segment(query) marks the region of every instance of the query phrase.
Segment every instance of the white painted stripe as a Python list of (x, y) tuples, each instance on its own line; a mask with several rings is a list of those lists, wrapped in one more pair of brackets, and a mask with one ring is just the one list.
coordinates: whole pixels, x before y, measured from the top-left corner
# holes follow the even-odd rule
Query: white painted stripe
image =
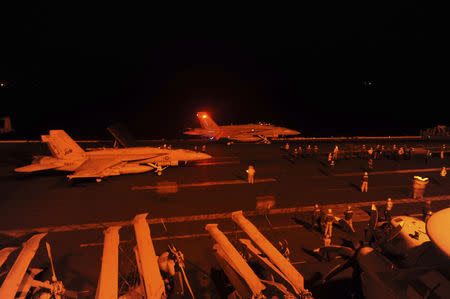
[[(175, 236), (152, 237), (152, 241), (164, 241), (178, 239), (184, 239), (201, 238), (210, 237), (210, 233), (196, 233), (198, 234), (174, 235)], [(257, 228), (261, 231), (280, 230), (286, 230), (303, 228), (305, 226), (298, 224), (293, 225), (275, 226), (271, 228)], [(370, 217), (367, 213), (363, 211), (358, 211), (362, 213), (359, 213), (356, 210), (353, 217), (353, 223), (364, 222), (368, 221)], [(83, 248), (87, 247), (103, 246), (103, 243), (84, 243), (79, 246)], [(228, 231), (223, 233), (227, 235), (232, 234), (236, 234), (236, 233), (240, 234), (245, 233), (241, 230), (237, 230), (233, 231)], [(119, 243), (126, 243), (133, 242), (136, 240), (123, 240)], [(420, 217), (424, 214), (412, 214), (408, 216), (415, 217)], [(299, 263), (305, 263), (305, 261), (300, 261)]]
[[(403, 173), (411, 173), (432, 172), (437, 172), (441, 171), (441, 168), (430, 168), (426, 169), (407, 169), (401, 170), (381, 171), (369, 171), (369, 176), (372, 175), (390, 174)], [(336, 177), (357, 176), (361, 176), (365, 173), (363, 172), (356, 172), (352, 173), (346, 173), (334, 174), (330, 174), (330, 176), (320, 175), (322, 176), (312, 176), (312, 178), (323, 178)]]
[[(211, 186), (222, 185), (243, 184), (248, 184), (248, 182), (243, 180), (230, 180), (228, 181), (218, 181), (202, 182), (198, 183), (182, 184), (177, 184), (178, 188), (195, 187), (202, 187)], [(130, 189), (134, 191), (139, 190), (155, 190), (160, 189), (164, 186), (152, 185), (154, 186), (134, 186)], [(274, 178), (267, 178), (265, 179), (256, 179), (255, 178), (254, 183), (259, 183), (274, 182), (278, 181)]]
[(202, 166), (217, 165), (221, 165), (236, 164), (240, 164), (240, 161), (219, 161), (215, 162), (194, 162), (193, 165), (198, 166)]
[(423, 137), (421, 136), (376, 136), (372, 137), (368, 136), (355, 136), (353, 137), (302, 137), (280, 138), (273, 138), (273, 140), (296, 141), (309, 141), (330, 140), (346, 140), (350, 141), (367, 140), (395, 140), (416, 139), (423, 139)]
[[(196, 234), (178, 235), (172, 236), (152, 237), (152, 241), (161, 241), (177, 239), (182, 239), (199, 238), (208, 237), (212, 236), (208, 233), (200, 233)], [(260, 231), (279, 230), (285, 230), (302, 228), (304, 226), (299, 224), (293, 224), (295, 225), (274, 226), (271, 228), (268, 227), (264, 228), (259, 228)], [(82, 247), (103, 246), (103, 243), (87, 243), (83, 244), (80, 244), (80, 247)], [(237, 234), (241, 234), (245, 233), (241, 230), (236, 230), (232, 231), (228, 231), (222, 232), (227, 235), (234, 234), (239, 233)], [(122, 240), (124, 241), (120, 241), (120, 243), (126, 243), (133, 242), (136, 240)]]

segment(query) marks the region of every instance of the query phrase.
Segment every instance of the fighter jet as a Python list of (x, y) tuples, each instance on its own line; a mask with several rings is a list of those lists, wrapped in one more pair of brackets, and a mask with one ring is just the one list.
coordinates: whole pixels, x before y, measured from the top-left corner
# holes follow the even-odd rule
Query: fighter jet
[(152, 147), (110, 148), (106, 148), (88, 151), (83, 150), (64, 130), (50, 130), (49, 135), (42, 135), (42, 141), (47, 143), (53, 156), (39, 156), (35, 158), (32, 164), (27, 166), (16, 168), (15, 171), (27, 173), (52, 169), (62, 171), (74, 172), (66, 177), (70, 179), (81, 178), (96, 178), (99, 183), (103, 177), (115, 176), (123, 174), (140, 173), (154, 170), (159, 176), (164, 169), (170, 166), (176, 166), (180, 162), (185, 162), (195, 160), (209, 159), (211, 156), (207, 154), (183, 149), (163, 149)]
[(354, 285), (361, 284), (361, 290), (365, 298), (445, 298), (450, 292), (450, 278), (448, 269), (450, 264), (450, 241), (448, 228), (450, 224), (450, 208), (446, 208), (432, 215), (426, 223), (419, 219), (407, 216), (398, 216), (391, 219), (390, 226), (373, 224), (369, 224), (369, 230), (373, 229), (374, 242), (363, 246), (355, 242), (354, 248), (336, 245), (320, 248), (327, 252), (338, 252), (346, 260), (335, 267), (324, 277), (323, 283), (350, 267), (354, 268), (353, 277), (355, 281)]
[(210, 116), (205, 112), (198, 112), (197, 116), (200, 122), (202, 128), (194, 128), (183, 133), (187, 135), (192, 135), (205, 136), (213, 140), (218, 140), (222, 138), (239, 141), (246, 142), (261, 141), (265, 143), (269, 143), (269, 138), (277, 138), (278, 136), (299, 135), (301, 132), (282, 127), (278, 127), (270, 124), (262, 123), (253, 124), (233, 125), (218, 126)]

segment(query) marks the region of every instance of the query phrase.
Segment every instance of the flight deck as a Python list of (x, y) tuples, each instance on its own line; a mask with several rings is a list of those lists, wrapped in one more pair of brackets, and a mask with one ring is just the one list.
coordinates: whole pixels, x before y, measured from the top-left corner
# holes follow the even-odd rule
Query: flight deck
[[(375, 204), (382, 213), (388, 196), (394, 201), (393, 215), (408, 215), (422, 218), (423, 200), (412, 199), (412, 180), (414, 176), (428, 177), (430, 181), (425, 192), (434, 212), (450, 206), (450, 178), (441, 178), (439, 170), (450, 163), (449, 153), (442, 160), (437, 153), (428, 161), (421, 155), (413, 155), (405, 159), (392, 157), (375, 160), (373, 169), (369, 171), (368, 193), (362, 193), (360, 189), (362, 175), (367, 169), (367, 160), (356, 153), (364, 144), (367, 149), (381, 142), (387, 150), (393, 146), (425, 146), (438, 150), (442, 143), (420, 140), (392, 141), (388, 140), (356, 141), (307, 140), (289, 141), (289, 150), (284, 149), (286, 140), (267, 144), (235, 143), (230, 145), (196, 141), (176, 141), (146, 142), (142, 145), (161, 146), (170, 144), (174, 148), (199, 149), (206, 144), (205, 152), (214, 158), (178, 167), (168, 167), (160, 177), (152, 172), (109, 177), (98, 183), (93, 180), (67, 180), (67, 174), (48, 171), (30, 174), (13, 173), (15, 168), (28, 164), (34, 155), (43, 155), (49, 153), (44, 143), (0, 143), (0, 211), (0, 247), (19, 245), (35, 232), (47, 232), (46, 240), (51, 243), (55, 269), (67, 288), (84, 292), (79, 297), (94, 298), (100, 270), (104, 230), (109, 226), (120, 225), (120, 243), (119, 278), (123, 282), (133, 270), (133, 247), (135, 243), (131, 221), (137, 214), (148, 213), (147, 219), (157, 254), (165, 250), (170, 240), (184, 253), (187, 275), (198, 298), (219, 298), (229, 292), (229, 286), (225, 284), (213, 255), (211, 238), (205, 228), (205, 224), (216, 223), (232, 243), (244, 234), (231, 220), (231, 213), (241, 210), (274, 245), (285, 239), (288, 243), (291, 262), (305, 278), (305, 286), (318, 298), (333, 298), (337, 292), (347, 293), (351, 283), (351, 271), (345, 271), (324, 285), (320, 284), (321, 277), (338, 262), (334, 261), (321, 261), (312, 250), (323, 245), (321, 233), (310, 231), (312, 208), (317, 202), (323, 210), (331, 208), (335, 216), (342, 217), (347, 205), (351, 204), (355, 212), (353, 219), (356, 232), (361, 238), (367, 225), (371, 205)], [(33, 267), (49, 267), (44, 249), (39, 248), (32, 263)], [(328, 166), (327, 157), (337, 144), (342, 152), (333, 167)], [(335, 229), (331, 243), (340, 245), (348, 241), (342, 231)], [(256, 171), (254, 184), (248, 184), (245, 170), (253, 164)], [(98, 148), (111, 146), (109, 142), (79, 143), (83, 148), (90, 147)], [(276, 203), (268, 210), (257, 209), (258, 203), (266, 201)], [(292, 149), (302, 146), (303, 154), (293, 154)], [(318, 146), (316, 151), (306, 152), (307, 145)], [(344, 155), (345, 150), (352, 151), (352, 155)]]

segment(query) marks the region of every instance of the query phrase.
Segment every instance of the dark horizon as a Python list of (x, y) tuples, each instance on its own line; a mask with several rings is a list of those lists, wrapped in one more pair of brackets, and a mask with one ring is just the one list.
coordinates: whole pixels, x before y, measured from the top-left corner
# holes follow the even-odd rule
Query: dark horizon
[(8, 84), (0, 90), (2, 101), (1, 115), (11, 115), (16, 136), (35, 139), (53, 129), (63, 129), (76, 138), (109, 137), (106, 126), (119, 122), (124, 123), (137, 138), (179, 138), (186, 128), (199, 126), (194, 114), (201, 110), (208, 111), (218, 124), (240, 124), (262, 121), (299, 130), (304, 136), (403, 135), (418, 135), (420, 129), (449, 124), (448, 112), (443, 109), (448, 94), (442, 74), (444, 50), (438, 19), (429, 22), (427, 8), (415, 4), (380, 6), (371, 5), (354, 7), (304, 7), (297, 9), (286, 7), (271, 7), (258, 11), (230, 8), (196, 10), (192, 8), (185, 10), (159, 9), (151, 12), (127, 7), (107, 8), (81, 8), (42, 7), (28, 14), (23, 22), (12, 23), (6, 33), (7, 47), (2, 49), (4, 59), (0, 62), (0, 79)]

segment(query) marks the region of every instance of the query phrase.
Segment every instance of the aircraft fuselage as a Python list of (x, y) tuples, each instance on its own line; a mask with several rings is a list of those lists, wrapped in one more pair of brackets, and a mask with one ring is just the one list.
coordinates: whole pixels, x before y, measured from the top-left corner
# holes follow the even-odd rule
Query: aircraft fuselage
[(247, 124), (243, 125), (234, 125), (220, 126), (216, 128), (196, 128), (192, 130), (185, 132), (185, 134), (190, 135), (196, 135), (203, 136), (214, 139), (219, 139), (224, 138), (232, 140), (243, 141), (258, 141), (265, 137), (266, 138), (276, 138), (280, 136), (295, 135), (301, 134), (300, 132), (286, 128), (263, 124)]

